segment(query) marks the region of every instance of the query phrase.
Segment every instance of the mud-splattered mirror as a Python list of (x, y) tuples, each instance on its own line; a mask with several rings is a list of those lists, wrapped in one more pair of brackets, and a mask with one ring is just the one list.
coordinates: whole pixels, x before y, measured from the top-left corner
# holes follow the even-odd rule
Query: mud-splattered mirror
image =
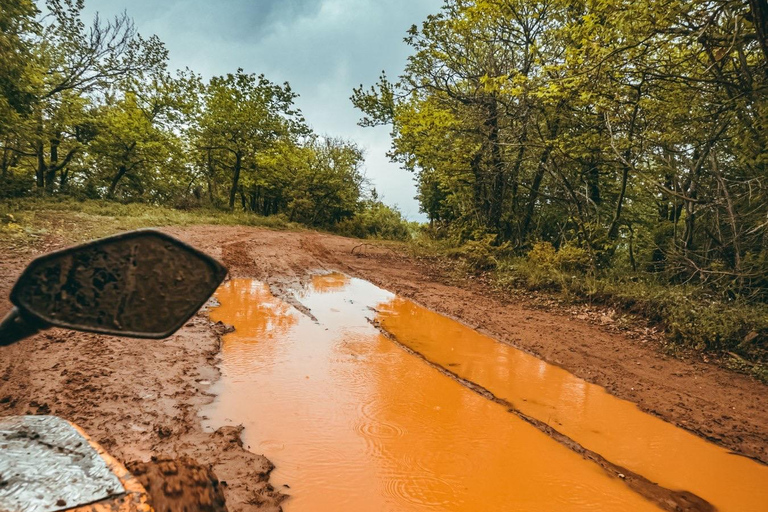
[(206, 301), (225, 277), (226, 269), (214, 259), (168, 235), (152, 230), (139, 230), (100, 240), (40, 257), (29, 265), (13, 288), (11, 300), (24, 316), (30, 316), (53, 326), (132, 337), (161, 338), (169, 336), (184, 324)]

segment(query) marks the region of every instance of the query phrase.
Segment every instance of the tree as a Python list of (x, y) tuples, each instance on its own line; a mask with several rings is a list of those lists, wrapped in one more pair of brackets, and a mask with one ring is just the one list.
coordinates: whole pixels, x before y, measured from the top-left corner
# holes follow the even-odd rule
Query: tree
[(32, 85), (37, 78), (34, 74), (34, 68), (31, 63), (32, 51), (29, 36), (35, 33), (38, 27), (35, 21), (37, 10), (32, 0), (0, 0), (0, 118), (2, 122), (0, 126), (0, 135), (6, 133), (11, 127), (14, 122), (18, 122), (18, 116), (27, 113), (33, 100)]
[[(455, 241), (492, 239), (497, 244), (509, 240), (521, 251), (538, 240), (579, 246), (590, 254), (593, 266), (612, 266), (636, 243), (643, 247), (642, 263), (674, 280), (699, 279), (735, 293), (760, 293), (768, 272), (765, 263), (768, 209), (765, 184), (768, 107), (764, 1), (698, 0), (694, 2), (649, 0), (608, 2), (551, 0), (446, 0), (441, 11), (410, 30), (406, 40), (414, 49), (400, 78), (393, 83), (383, 74), (376, 87), (355, 89), (351, 100), (363, 112), (362, 125), (392, 124), (392, 158), (418, 174), (421, 207)], [(630, 258), (637, 269), (634, 251)]]
[(174, 153), (178, 153), (178, 143), (174, 135), (153, 123), (152, 117), (139, 107), (136, 96), (132, 93), (128, 93), (125, 98), (101, 109), (97, 119), (96, 134), (90, 144), (88, 150), (93, 156), (102, 179), (106, 184), (106, 198), (114, 198), (122, 180), (128, 179), (136, 196), (141, 197), (145, 191), (151, 190), (155, 177), (164, 174), (169, 177)]
[(274, 84), (261, 75), (247, 74), (240, 68), (236, 73), (212, 78), (202, 92), (204, 108), (193, 131), (194, 144), (197, 150), (205, 154), (205, 161), (213, 168), (225, 169), (230, 178), (228, 206), (233, 209), (244, 166), (255, 171), (255, 157), (281, 139), (295, 137), (307, 131), (299, 110), (293, 106), (296, 95), (287, 83), (282, 86)]
[(47, 7), (50, 21), (43, 27), (41, 35), (35, 42), (35, 58), (46, 71), (43, 79), (36, 89), (32, 114), (34, 125), (31, 144), (37, 160), (36, 181), (37, 187), (51, 193), (56, 186), (56, 175), (64, 170), (82, 148), (85, 141), (82, 128), (88, 122), (85, 118), (92, 110), (86, 107), (94, 104), (99, 96), (132, 75), (164, 66), (168, 53), (157, 37), (145, 39), (137, 34), (131, 19), (125, 14), (103, 23), (98, 14), (88, 29), (81, 19), (83, 0), (48, 0)]
[[(40, 29), (35, 19), (37, 11), (32, 0), (0, 0), (0, 182), (9, 194), (17, 194), (19, 185), (10, 175), (10, 169), (17, 166), (22, 159), (27, 155), (19, 144), (19, 137), (23, 130), (25, 116), (28, 115), (34, 98), (33, 89), (35, 83), (40, 79), (39, 70), (34, 64), (32, 57), (32, 45), (30, 39)], [(0, 196), (6, 195), (0, 190)]]
[(363, 152), (353, 143), (330, 137), (323, 137), (318, 139), (311, 139), (303, 148), (304, 161), (297, 164), (291, 180), (287, 184), (289, 201), (287, 206), (290, 220), (318, 226), (331, 226), (354, 215), (358, 208), (363, 189), (364, 179), (361, 170), (363, 159)]

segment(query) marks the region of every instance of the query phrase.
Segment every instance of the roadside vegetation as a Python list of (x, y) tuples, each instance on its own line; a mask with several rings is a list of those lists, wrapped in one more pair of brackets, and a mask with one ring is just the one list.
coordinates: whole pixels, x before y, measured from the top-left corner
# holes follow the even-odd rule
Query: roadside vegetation
[(698, 353), (716, 357), (723, 365), (740, 372), (750, 374), (768, 384), (768, 356), (764, 337), (768, 332), (768, 305), (763, 302), (742, 299), (728, 300), (699, 285), (689, 284), (671, 284), (653, 274), (635, 273), (621, 267), (592, 274), (584, 265), (585, 253), (568, 248), (559, 252), (548, 242), (538, 242), (529, 253), (520, 255), (508, 250), (498, 250), (488, 243), (470, 241), (458, 247), (445, 240), (421, 234), (410, 243), (407, 250), (413, 256), (436, 264), (440, 272), (458, 280), (477, 279), (501, 295), (515, 299), (521, 290), (533, 292), (534, 299), (551, 308), (553, 298), (560, 305), (583, 305), (611, 312), (624, 318), (623, 324), (628, 326), (647, 325), (658, 328), (664, 335), (663, 349), (673, 355), (683, 356)]
[(485, 272), (499, 287), (544, 289), (637, 312), (663, 325), (671, 341), (695, 349), (729, 352), (740, 358), (765, 363), (768, 349), (768, 7), (764, 0), (630, 1), (491, 0), (487, 1), (446, 0), (441, 10), (410, 30), (406, 39), (413, 52), (396, 81), (383, 74), (375, 86), (355, 88), (351, 99), (363, 114), (361, 126), (389, 125), (392, 129), (392, 158), (417, 175), (421, 205), (431, 224), (421, 250), (456, 257), (469, 272)]

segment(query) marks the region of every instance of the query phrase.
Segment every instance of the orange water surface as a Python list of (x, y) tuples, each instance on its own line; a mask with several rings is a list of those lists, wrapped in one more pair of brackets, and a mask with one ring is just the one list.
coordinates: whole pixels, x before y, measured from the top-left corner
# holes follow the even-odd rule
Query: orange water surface
[(378, 318), (384, 328), (405, 345), (420, 353), (427, 359), (511, 402), (522, 413), (545, 422), (585, 447), (600, 454), (608, 460), (633, 471), (669, 489), (690, 491), (708, 501), (722, 512), (768, 512), (768, 467), (730, 452), (688, 432), (641, 411), (633, 403), (615, 398), (599, 386), (590, 384), (561, 368), (479, 333), (468, 327), (402, 298), (396, 298), (381, 305)]
[[(251, 451), (265, 454), (276, 466), (270, 482), (292, 498), (282, 504), (287, 512), (314, 511), (642, 511), (658, 509), (618, 480), (494, 402), (483, 398), (395, 345), (368, 322), (375, 317), (407, 344), (466, 379), (482, 385), (527, 411), (616, 463), (648, 471), (672, 489), (686, 489), (713, 501), (723, 510), (765, 510), (765, 467), (728, 453), (652, 417), (561, 370), (490, 339), (361, 280), (332, 274), (316, 277), (296, 298), (316, 316), (316, 322), (270, 294), (268, 287), (254, 280), (230, 280), (216, 293), (220, 306), (211, 311), (212, 319), (233, 325), (236, 330), (223, 338), (221, 377), (214, 387), (217, 398), (204, 412), (209, 429), (232, 423), (245, 425), (244, 442)], [(719, 485), (701, 474), (722, 476), (721, 487), (732, 486), (735, 490), (692, 488), (707, 483)], [(658, 437), (672, 436), (676, 448)], [(738, 479), (724, 474), (736, 470)], [(647, 433), (660, 429), (658, 436)]]

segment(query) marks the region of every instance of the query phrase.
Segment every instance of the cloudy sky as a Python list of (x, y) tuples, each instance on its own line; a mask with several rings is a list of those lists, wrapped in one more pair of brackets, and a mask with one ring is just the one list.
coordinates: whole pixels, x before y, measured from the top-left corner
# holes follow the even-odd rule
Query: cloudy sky
[(403, 41), (406, 31), (412, 24), (420, 24), (428, 14), (439, 11), (442, 0), (86, 0), (86, 14), (89, 19), (97, 10), (104, 18), (125, 11), (133, 18), (140, 33), (158, 35), (170, 50), (170, 64), (173, 69), (187, 67), (208, 77), (234, 71), (240, 66), (248, 72), (263, 73), (274, 82), (288, 81), (300, 96), (297, 103), (316, 132), (356, 140), (366, 151), (366, 175), (387, 203), (397, 205), (410, 220), (424, 220), (413, 197), (416, 193), (412, 175), (389, 162), (385, 155), (390, 143), (388, 127), (362, 129), (355, 124), (360, 116), (349, 100), (352, 88), (361, 84), (372, 85), (383, 69), (394, 78), (403, 68), (410, 50)]

